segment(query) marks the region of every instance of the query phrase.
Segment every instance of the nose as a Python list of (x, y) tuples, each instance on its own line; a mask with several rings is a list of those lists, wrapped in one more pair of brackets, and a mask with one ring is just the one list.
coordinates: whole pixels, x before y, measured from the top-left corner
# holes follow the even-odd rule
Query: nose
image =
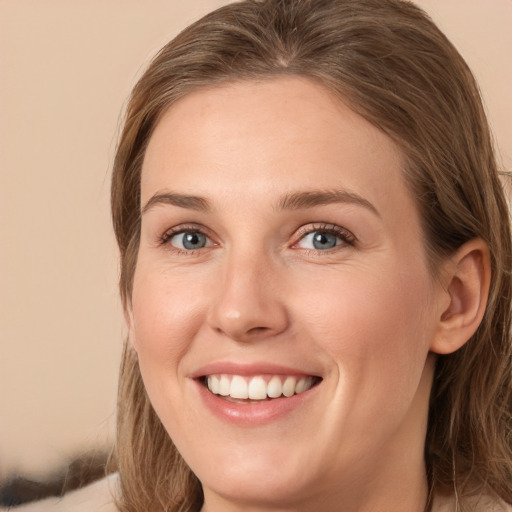
[(208, 316), (208, 323), (213, 330), (233, 340), (241, 342), (250, 342), (275, 336), (285, 331), (288, 325), (288, 317), (279, 269), (264, 255), (251, 254), (244, 257), (233, 256), (224, 262), (224, 268), (216, 288), (217, 292), (211, 304)]

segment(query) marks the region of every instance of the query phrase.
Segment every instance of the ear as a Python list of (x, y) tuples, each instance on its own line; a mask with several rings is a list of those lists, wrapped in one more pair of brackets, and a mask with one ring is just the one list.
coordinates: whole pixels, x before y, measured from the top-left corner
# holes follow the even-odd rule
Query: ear
[(430, 347), (431, 351), (438, 354), (448, 354), (454, 352), (464, 345), (476, 331), (484, 315), (489, 291), (491, 272), (489, 251), (487, 245), (481, 238), (467, 241), (446, 263), (440, 276), (443, 283), (443, 299), (439, 301), (440, 307), (437, 330)]

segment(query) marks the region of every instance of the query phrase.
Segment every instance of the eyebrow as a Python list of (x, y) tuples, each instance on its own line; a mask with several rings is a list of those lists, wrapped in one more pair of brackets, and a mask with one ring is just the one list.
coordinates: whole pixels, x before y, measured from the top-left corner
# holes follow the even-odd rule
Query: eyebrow
[[(364, 207), (379, 217), (380, 214), (373, 204), (366, 199), (356, 193), (345, 190), (313, 190), (311, 191), (301, 191), (287, 194), (280, 199), (277, 204), (277, 211), (288, 210), (296, 210), (312, 208), (318, 206), (339, 203), (352, 204)], [(207, 212), (211, 210), (210, 204), (204, 197), (167, 192), (165, 193), (157, 193), (150, 198), (141, 210), (141, 214), (145, 213), (150, 209), (158, 205), (168, 205), (175, 206), (186, 209), (190, 209), (202, 212)]]
[(294, 210), (305, 209), (328, 204), (339, 203), (352, 204), (364, 207), (379, 217), (380, 214), (374, 205), (366, 199), (356, 193), (345, 190), (316, 190), (312, 191), (303, 191), (287, 194), (278, 202), (278, 210), (285, 210), (289, 209)]
[(169, 205), (204, 212), (210, 211), (210, 206), (207, 200), (201, 197), (174, 193), (168, 192), (170, 193), (157, 193), (150, 198), (141, 210), (142, 215), (146, 213), (150, 209), (157, 205)]

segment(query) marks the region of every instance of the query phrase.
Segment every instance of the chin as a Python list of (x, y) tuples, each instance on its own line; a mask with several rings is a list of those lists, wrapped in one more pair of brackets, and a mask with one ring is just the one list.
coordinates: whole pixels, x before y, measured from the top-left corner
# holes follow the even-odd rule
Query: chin
[(263, 507), (272, 505), (273, 508), (280, 507), (289, 507), (295, 502), (304, 500), (308, 494), (306, 489), (314, 489), (318, 493), (318, 486), (313, 482), (308, 482), (303, 471), (299, 471), (295, 468), (283, 468), (279, 460), (275, 459), (261, 467), (252, 465), (248, 467), (228, 467), (224, 470), (218, 468), (208, 477), (204, 481), (200, 479), (205, 493), (212, 492), (222, 497), (232, 503), (238, 503), (242, 509), (246, 509), (250, 506), (255, 506)]

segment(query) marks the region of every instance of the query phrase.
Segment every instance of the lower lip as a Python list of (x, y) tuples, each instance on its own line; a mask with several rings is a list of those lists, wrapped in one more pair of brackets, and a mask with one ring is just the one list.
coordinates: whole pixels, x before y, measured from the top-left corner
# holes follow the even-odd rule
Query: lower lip
[(284, 397), (258, 402), (243, 403), (231, 402), (218, 395), (211, 393), (200, 381), (195, 380), (200, 395), (202, 400), (210, 411), (219, 418), (227, 422), (243, 426), (252, 426), (263, 425), (275, 421), (288, 414), (304, 406), (314, 395), (319, 385), (315, 385), (309, 390), (291, 397)]

